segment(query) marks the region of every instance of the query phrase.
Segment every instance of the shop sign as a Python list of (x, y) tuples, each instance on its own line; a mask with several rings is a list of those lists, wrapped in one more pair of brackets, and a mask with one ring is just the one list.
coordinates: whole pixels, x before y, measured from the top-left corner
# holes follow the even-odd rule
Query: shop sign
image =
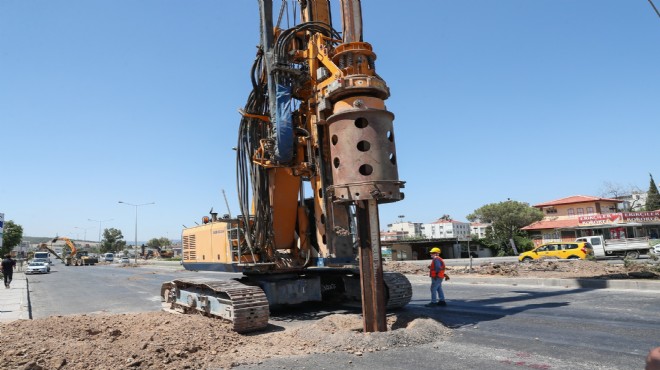
[(614, 224), (619, 225), (631, 222), (639, 223), (652, 222), (660, 222), (660, 211), (653, 211), (649, 212), (625, 212), (621, 213), (599, 214), (583, 216), (578, 216), (578, 222), (579, 226), (600, 225)]

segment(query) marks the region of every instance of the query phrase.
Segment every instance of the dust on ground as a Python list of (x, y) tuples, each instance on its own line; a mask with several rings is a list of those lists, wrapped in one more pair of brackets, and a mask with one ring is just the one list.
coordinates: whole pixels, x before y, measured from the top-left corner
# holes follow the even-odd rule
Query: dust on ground
[[(55, 369), (70, 370), (87, 369), (178, 369), (229, 368), (243, 364), (255, 364), (269, 358), (336, 352), (343, 352), (353, 356), (395, 348), (441, 341), (451, 335), (451, 331), (436, 320), (405, 312), (388, 315), (388, 332), (363, 334), (361, 316), (356, 314), (333, 314), (317, 320), (289, 325), (273, 320), (267, 330), (250, 334), (239, 334), (232, 331), (226, 322), (198, 315), (175, 315), (164, 312), (147, 313), (56, 316), (34, 320), (24, 320), (0, 324), (3, 346), (0, 359), (3, 368), (32, 370)], [(647, 263), (627, 262), (617, 265), (594, 261), (575, 261), (543, 260), (529, 263), (493, 263), (470, 267), (447, 267), (447, 274), (451, 276), (581, 278), (609, 279), (638, 278), (660, 279), (660, 265), (651, 260)], [(428, 269), (426, 265), (410, 262), (389, 262), (384, 265), (384, 270), (412, 274), (428, 275)]]
[(174, 369), (230, 368), (241, 364), (258, 363), (269, 358), (335, 352), (344, 352), (355, 356), (405, 346), (431, 343), (449, 336), (451, 331), (433, 319), (418, 317), (407, 317), (403, 314), (388, 316), (388, 332), (363, 334), (361, 317), (356, 314), (333, 314), (313, 322), (286, 328), (270, 324), (267, 330), (251, 334), (239, 334), (232, 331), (226, 322), (198, 315), (175, 315), (164, 312), (131, 314), (55, 316), (43, 319), (17, 321), (0, 325), (4, 346), (0, 358), (3, 368), (32, 370), (53, 369)]
[[(537, 278), (541, 277), (550, 278), (580, 278), (603, 279), (660, 279), (660, 266), (654, 259), (634, 261), (625, 260), (623, 264), (610, 264), (603, 261), (587, 260), (573, 260), (541, 259), (525, 263), (511, 262), (489, 263), (481, 265), (474, 264), (472, 268), (468, 266), (447, 266), (446, 273), (451, 276), (507, 277)], [(384, 270), (409, 274), (428, 275), (428, 266), (403, 261), (405, 262), (389, 262), (384, 265)]]

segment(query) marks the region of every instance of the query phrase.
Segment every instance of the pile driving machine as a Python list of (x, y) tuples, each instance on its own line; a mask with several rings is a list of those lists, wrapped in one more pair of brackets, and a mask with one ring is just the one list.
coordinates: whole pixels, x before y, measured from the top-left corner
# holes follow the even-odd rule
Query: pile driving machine
[[(370, 44), (363, 41), (361, 5), (360, 0), (340, 0), (341, 33), (332, 26), (330, 0), (298, 0), (291, 3), (301, 22), (285, 30), (273, 21), (273, 0), (259, 0), (261, 41), (251, 72), (252, 91), (241, 113), (237, 150), (237, 181), (240, 215), (219, 217), (213, 212), (198, 226), (185, 229), (182, 235), (184, 268), (195, 270), (242, 271), (243, 278), (228, 281), (180, 279), (164, 283), (160, 292), (166, 308), (184, 312), (197, 312), (230, 320), (235, 331), (245, 332), (264, 328), (268, 324), (269, 307), (310, 302), (362, 302), (365, 332), (386, 331), (385, 309), (404, 307), (412, 297), (411, 283), (400, 273), (383, 273), (380, 243), (378, 204), (402, 200), (404, 183), (399, 180), (392, 115), (383, 103), (391, 95), (385, 82), (376, 72), (376, 56)], [(282, 15), (289, 2), (282, 1)]]

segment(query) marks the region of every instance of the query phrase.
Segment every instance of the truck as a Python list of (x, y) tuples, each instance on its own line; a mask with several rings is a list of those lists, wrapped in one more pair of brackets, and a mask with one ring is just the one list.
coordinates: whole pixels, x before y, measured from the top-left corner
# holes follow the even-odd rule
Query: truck
[(114, 254), (112, 253), (105, 253), (103, 256), (104, 261), (107, 262), (113, 262), (114, 260)]
[[(240, 114), (235, 167), (240, 214), (219, 217), (216, 211), (202, 218), (202, 224), (182, 230), (182, 264), (185, 269), (242, 272), (242, 278), (227, 280), (198, 280), (181, 278), (161, 284), (161, 298), (166, 310), (211, 316), (229, 320), (237, 333), (260, 330), (268, 326), (269, 308), (306, 303), (362, 304), (364, 332), (386, 331), (386, 310), (404, 307), (412, 298), (412, 286), (403, 274), (383, 271), (378, 209), (379, 205), (404, 200), (404, 181), (399, 180), (393, 114), (386, 109), (385, 101), (390, 95), (389, 87), (376, 70), (376, 55), (371, 44), (363, 40), (362, 8), (360, 0), (339, 0), (340, 16), (333, 19), (330, 0), (305, 0), (292, 9), (283, 2), (279, 12), (273, 9), (273, 0), (259, 0), (260, 45), (249, 73), (252, 89)], [(292, 19), (294, 24), (281, 25), (282, 19)], [(227, 163), (219, 163), (219, 168), (227, 168)]]
[(38, 251), (34, 253), (33, 258), (35, 259), (46, 260), (49, 265), (52, 265), (51, 254), (48, 252)]
[(577, 238), (575, 241), (581, 242), (581, 241), (590, 243), (594, 251), (595, 258), (613, 257), (617, 257), (633, 259), (637, 259), (642, 254), (648, 254), (651, 247), (650, 246), (648, 237), (614, 239), (606, 239), (601, 235), (595, 236), (586, 236)]

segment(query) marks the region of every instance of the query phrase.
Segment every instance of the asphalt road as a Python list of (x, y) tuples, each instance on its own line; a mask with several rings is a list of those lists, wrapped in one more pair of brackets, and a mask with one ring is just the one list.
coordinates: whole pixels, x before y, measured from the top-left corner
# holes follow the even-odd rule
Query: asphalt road
[[(404, 309), (415, 314), (431, 317), (454, 329), (454, 334), (447, 340), (426, 345), (401, 348), (358, 356), (340, 353), (268, 360), (258, 365), (238, 367), (246, 369), (298, 368), (407, 369), (643, 369), (644, 358), (650, 348), (660, 345), (660, 294), (656, 292), (591, 289), (541, 288), (461, 284), (450, 281), (443, 286), (450, 305), (443, 308), (427, 308), (429, 293), (426, 278), (415, 276), (412, 280), (414, 291), (412, 303)], [(178, 277), (209, 277), (226, 278), (237, 274), (189, 272), (166, 267), (121, 268), (115, 265), (72, 267), (56, 264), (51, 275), (29, 276), (33, 318), (40, 318), (49, 316), (97, 312), (122, 313), (160, 310), (159, 288), (162, 282)], [(284, 320), (283, 313), (274, 314), (273, 320)], [(286, 320), (296, 319), (295, 310)], [(309, 319), (304, 311), (299, 314)]]

